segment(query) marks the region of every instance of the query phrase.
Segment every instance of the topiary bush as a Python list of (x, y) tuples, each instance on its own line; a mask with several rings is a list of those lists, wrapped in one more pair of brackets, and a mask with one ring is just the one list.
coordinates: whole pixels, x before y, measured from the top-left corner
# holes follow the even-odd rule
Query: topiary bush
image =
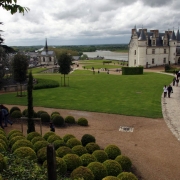
[(56, 134), (54, 132), (50, 131), (46, 133), (45, 133), (43, 137), (46, 141), (49, 137), (50, 136)]
[(97, 161), (102, 163), (108, 159), (108, 157), (107, 153), (103, 150), (96, 150), (92, 153), (93, 157), (94, 155), (95, 157), (97, 160)]
[(4, 146), (2, 145), (4, 144), (0, 144), (0, 153), (2, 153), (6, 152), (6, 150)]
[(78, 167), (82, 165), (82, 164), (81, 160), (79, 156), (75, 154), (66, 154), (63, 158), (63, 159), (66, 163), (68, 172), (69, 171), (72, 171)]
[(121, 180), (138, 180), (138, 179), (133, 173), (129, 172), (124, 172), (120, 173), (117, 177)]
[(88, 126), (88, 122), (86, 118), (79, 118), (77, 122), (78, 125), (83, 126)]
[[(27, 117), (28, 117), (28, 109), (24, 109), (22, 112), (22, 116)], [(33, 117), (36, 118), (37, 118), (37, 114), (33, 109)]]
[(42, 122), (50, 122), (50, 115), (47, 113), (41, 113), (41, 116), (40, 117)]
[(14, 132), (10, 137), (9, 135), (9, 140), (10, 140), (15, 137), (20, 136), (24, 137), (24, 136), (22, 132)]
[(55, 114), (60, 115), (60, 113), (56, 111), (55, 111), (51, 113), (51, 117)]
[(18, 118), (22, 117), (22, 115), (21, 111), (17, 110), (16, 110), (12, 112), (10, 116), (12, 117), (10, 118)]
[(81, 139), (82, 145), (85, 146), (89, 143), (92, 142), (96, 143), (94, 142), (96, 142), (95, 137), (89, 134), (84, 134)]
[(0, 144), (2, 144), (6, 151), (8, 149), (8, 145), (6, 143), (3, 139), (0, 139)]
[(23, 133), (19, 130), (12, 130), (8, 133), (7, 137), (9, 140), (9, 137), (13, 134), (18, 132)]
[(37, 158), (35, 151), (31, 148), (29, 147), (21, 147), (17, 149), (12, 153), (14, 154), (18, 157), (22, 159), (26, 158), (30, 160), (36, 160)]
[(75, 118), (72, 116), (67, 116), (65, 119), (65, 123), (71, 124), (75, 124)]
[(47, 140), (49, 143), (52, 143), (56, 140), (62, 140), (62, 138), (59, 138), (61, 137), (55, 134), (50, 136), (49, 136)]
[(72, 179), (77, 179), (90, 180), (94, 180), (94, 175), (90, 169), (86, 167), (80, 166), (79, 167), (73, 170), (70, 176)]
[(75, 154), (79, 155), (77, 156), (82, 156), (82, 155), (87, 153), (87, 151), (85, 147), (81, 145), (77, 145), (73, 147), (72, 150), (74, 153)]
[(84, 155), (80, 156), (81, 162), (82, 160), (82, 165), (85, 166), (86, 166), (92, 162), (96, 162), (97, 160), (96, 159), (92, 154), (86, 153), (87, 154), (82, 154)]
[(12, 138), (11, 139), (9, 142), (9, 147), (11, 148), (13, 145), (15, 143), (19, 140), (25, 140), (27, 139), (23, 136), (16, 136)]
[(5, 168), (6, 170), (6, 164), (3, 154), (0, 153), (0, 172), (2, 172)]
[(46, 159), (47, 161), (47, 147), (42, 147), (44, 148), (39, 149), (37, 153), (37, 158), (39, 163), (43, 163)]
[(65, 143), (70, 139), (73, 138), (75, 138), (75, 136), (71, 134), (67, 134), (63, 136), (63, 139)]
[(41, 141), (47, 141), (41, 136), (37, 136), (35, 137), (31, 140), (32, 145), (33, 143), (33, 146), (36, 142)]
[(48, 146), (46, 145), (50, 144), (48, 142), (43, 140), (44, 141), (39, 141), (37, 142), (33, 145), (35, 152), (38, 152), (41, 148), (46, 147)]
[(62, 116), (58, 115), (57, 115), (53, 118), (52, 123), (53, 121), (54, 125), (59, 126), (63, 126), (64, 124), (64, 118)]
[(113, 160), (119, 155), (121, 155), (121, 151), (118, 146), (114, 145), (107, 145), (109, 146), (105, 147), (104, 151), (108, 154), (109, 159), (113, 159)]
[(6, 137), (7, 136), (5, 136), (1, 134), (0, 135), (0, 139), (2, 139), (8, 146), (8, 141)]
[(56, 151), (56, 154), (57, 156), (62, 158), (64, 156), (67, 154), (73, 154), (73, 153), (72, 149), (66, 146), (61, 146), (63, 147), (59, 147)]
[(10, 112), (10, 116), (15, 110), (16, 112), (16, 110), (21, 112), (20, 108), (16, 106), (15, 106), (11, 108), (9, 114)]
[(107, 160), (103, 162), (103, 164), (106, 168), (108, 175), (109, 176), (115, 176), (119, 175), (122, 171), (122, 167), (121, 166), (117, 161), (113, 160)]
[(5, 136), (6, 136), (6, 132), (5, 134), (4, 130), (0, 129), (0, 134), (1, 134)]
[(95, 179), (96, 180), (101, 180), (105, 177), (107, 176), (107, 171), (103, 164), (99, 162), (92, 162), (86, 167), (88, 168), (93, 172)]
[(56, 151), (59, 147), (66, 146), (66, 142), (65, 144), (64, 140), (56, 140), (53, 142), (54, 148)]
[(53, 114), (51, 117), (51, 119), (52, 123), (53, 121), (56, 116), (61, 116), (58, 114)]
[(93, 142), (86, 144), (86, 146), (85, 146), (88, 152), (88, 153), (92, 154), (95, 150), (100, 150), (100, 146), (97, 144)]
[(70, 138), (72, 139), (69, 139), (66, 143), (67, 146), (71, 148), (72, 148), (77, 145), (82, 145), (81, 141), (79, 141), (79, 140), (75, 138)]
[(37, 113), (37, 117), (40, 118), (42, 113), (48, 113), (45, 111), (38, 111)]
[(21, 147), (29, 147), (33, 149), (33, 145), (32, 144), (29, 140), (23, 139), (21, 140), (19, 140), (14, 143), (11, 149), (12, 153), (13, 152), (17, 149)]
[(132, 162), (131, 161), (128, 157), (123, 155), (120, 155), (115, 158), (115, 159), (121, 166), (123, 171), (130, 171), (132, 166)]
[(27, 134), (27, 140), (31, 141), (34, 137), (41, 137), (40, 133), (36, 132), (29, 132), (31, 133)]
[(117, 177), (113, 176), (106, 176), (106, 177), (101, 180), (119, 180)]

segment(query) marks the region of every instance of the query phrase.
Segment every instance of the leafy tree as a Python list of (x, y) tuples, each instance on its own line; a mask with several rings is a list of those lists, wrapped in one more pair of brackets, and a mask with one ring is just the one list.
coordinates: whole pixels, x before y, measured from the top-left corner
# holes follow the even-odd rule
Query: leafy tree
[(65, 75), (69, 73), (71, 71), (72, 57), (72, 56), (66, 53), (62, 53), (62, 55), (61, 53), (58, 59), (58, 63), (60, 67), (59, 68), (59, 72), (62, 74), (64, 74), (64, 86), (66, 86), (65, 79)]
[(5, 72), (5, 68), (4, 70), (6, 60), (6, 58), (7, 60), (5, 51), (1, 46), (0, 49), (0, 81), (2, 81), (3, 76), (4, 78)]
[(29, 73), (28, 80), (28, 85), (27, 89), (28, 95), (28, 126), (27, 133), (34, 132), (35, 130), (34, 122), (32, 118), (33, 118), (33, 113), (34, 115), (33, 110), (33, 97), (32, 93), (33, 89), (33, 78), (31, 70)]

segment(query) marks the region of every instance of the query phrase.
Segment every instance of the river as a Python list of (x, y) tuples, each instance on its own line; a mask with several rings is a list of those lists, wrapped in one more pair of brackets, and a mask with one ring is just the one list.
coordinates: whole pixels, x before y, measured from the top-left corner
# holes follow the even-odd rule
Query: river
[(128, 61), (128, 53), (121, 53), (109, 51), (97, 51), (93, 52), (83, 52), (83, 54), (85, 54), (90, 58), (100, 57), (104, 57), (104, 59), (115, 60), (121, 60)]

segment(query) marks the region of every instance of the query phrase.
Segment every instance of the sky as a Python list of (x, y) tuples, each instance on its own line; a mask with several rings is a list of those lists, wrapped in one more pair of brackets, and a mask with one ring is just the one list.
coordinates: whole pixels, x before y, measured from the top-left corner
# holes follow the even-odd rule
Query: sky
[(17, 0), (17, 4), (27, 7), (31, 10), (27, 13), (23, 14), (17, 13), (11, 16), (10, 12), (5, 10), (0, 7), (0, 22), (3, 22), (0, 28), (4, 32), (0, 35), (5, 39), (4, 44), (11, 46), (23, 46), (44, 45), (46, 37), (49, 45), (82, 45), (105, 44), (120, 44), (129, 43), (131, 35), (131, 30), (136, 25), (137, 29), (144, 28), (149, 30), (153, 29), (157, 29), (161, 32), (174, 29), (176, 34), (180, 21), (180, 13), (179, 9), (180, 5), (180, 0)]

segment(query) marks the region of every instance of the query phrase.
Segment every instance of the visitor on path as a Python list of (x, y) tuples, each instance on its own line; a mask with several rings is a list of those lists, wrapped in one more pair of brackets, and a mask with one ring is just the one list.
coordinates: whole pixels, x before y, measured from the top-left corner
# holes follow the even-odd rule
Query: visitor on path
[(50, 131), (55, 132), (55, 128), (53, 123), (51, 121), (50, 123)]
[(176, 82), (176, 86), (178, 86), (179, 80), (177, 77)]
[(176, 78), (174, 76), (173, 81), (173, 86), (175, 86)]
[(2, 117), (4, 121), (4, 125), (5, 123), (4, 127), (8, 127), (7, 126), (8, 123), (12, 125), (13, 124), (9, 119), (9, 113), (6, 107), (1, 104), (0, 107), (0, 108), (2, 112)]
[(3, 130), (4, 128), (2, 124), (3, 119), (2, 110), (0, 108), (0, 125)]
[(164, 95), (164, 99), (167, 95), (167, 87), (168, 86), (164, 85), (163, 89)]
[(169, 99), (172, 92), (173, 94), (173, 90), (171, 85), (169, 85), (167, 89), (168, 93), (168, 94)]

